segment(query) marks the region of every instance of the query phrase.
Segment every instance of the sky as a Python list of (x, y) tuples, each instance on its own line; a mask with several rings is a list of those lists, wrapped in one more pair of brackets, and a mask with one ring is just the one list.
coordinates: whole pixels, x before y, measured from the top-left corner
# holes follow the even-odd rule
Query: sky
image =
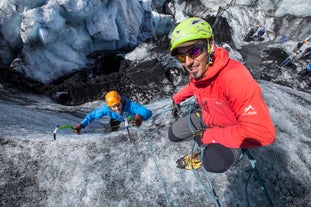
[[(101, 130), (109, 123), (107, 119), (96, 120), (85, 129), (85, 133), (78, 135), (72, 134), (70, 129), (59, 130), (56, 135), (56, 140), (52, 139), (54, 130), (58, 125), (75, 125), (91, 110), (103, 104), (100, 100), (77, 106), (65, 106), (57, 104), (47, 97), (16, 91), (2, 86), (0, 90), (1, 125), (0, 144), (0, 198), (2, 206), (148, 206), (216, 206), (207, 192), (208, 181), (202, 168), (194, 172), (178, 169), (175, 163), (177, 159), (192, 151), (193, 143), (191, 139), (178, 143), (173, 143), (168, 140), (167, 129), (173, 120), (170, 113), (170, 97), (164, 97), (153, 100), (146, 106), (153, 111), (153, 118), (143, 123), (141, 128), (129, 128), (131, 139), (124, 127), (114, 133), (106, 133)], [(264, 98), (268, 106), (277, 131), (276, 142), (269, 146), (250, 150), (257, 161), (256, 165), (275, 206), (310, 206), (310, 143), (311, 95), (264, 81), (260, 81)], [(251, 168), (248, 159), (244, 158), (224, 174), (208, 173), (217, 195), (223, 206), (246, 206), (245, 185)], [(248, 185), (248, 199), (252, 206), (268, 206), (258, 184), (252, 177)], [(181, 105), (186, 112), (192, 100)]]

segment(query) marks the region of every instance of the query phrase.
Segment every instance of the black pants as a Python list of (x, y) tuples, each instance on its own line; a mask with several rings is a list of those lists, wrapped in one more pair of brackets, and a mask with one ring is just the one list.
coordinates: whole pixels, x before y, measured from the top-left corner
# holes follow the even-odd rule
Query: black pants
[[(202, 162), (205, 169), (209, 172), (220, 173), (224, 172), (230, 168), (239, 158), (241, 151), (240, 149), (234, 149), (226, 147), (220, 144), (210, 144), (206, 145), (203, 151), (203, 158)], [(193, 131), (198, 130), (203, 130), (207, 128), (206, 126), (200, 117), (201, 116), (199, 112), (195, 112), (179, 119), (173, 123), (168, 132), (168, 136), (171, 141), (176, 142), (184, 140), (188, 138), (192, 139), (193, 135)]]
[(117, 131), (119, 129), (120, 125), (121, 122), (117, 120), (114, 119), (110, 119), (110, 123), (111, 131)]

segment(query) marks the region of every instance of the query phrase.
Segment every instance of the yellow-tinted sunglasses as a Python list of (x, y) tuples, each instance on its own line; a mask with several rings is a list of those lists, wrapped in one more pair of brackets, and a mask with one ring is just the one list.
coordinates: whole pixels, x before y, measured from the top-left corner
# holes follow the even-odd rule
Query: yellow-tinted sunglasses
[(176, 55), (177, 59), (182, 63), (184, 63), (186, 60), (186, 56), (188, 56), (193, 59), (197, 57), (203, 53), (205, 48), (206, 48), (206, 44), (202, 45), (197, 45), (191, 48), (185, 53), (180, 53)]

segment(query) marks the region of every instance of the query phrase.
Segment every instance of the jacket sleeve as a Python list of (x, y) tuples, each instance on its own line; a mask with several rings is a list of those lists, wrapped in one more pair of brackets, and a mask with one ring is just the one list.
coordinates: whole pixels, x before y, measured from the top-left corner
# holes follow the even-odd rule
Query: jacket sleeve
[(243, 73), (243, 71), (238, 73), (232, 74), (228, 77), (224, 83), (225, 93), (226, 97), (230, 104), (237, 121), (235, 124), (224, 127), (214, 127), (206, 129), (203, 135), (202, 141), (206, 144), (213, 143), (218, 143), (231, 148), (249, 148), (268, 145), (274, 142), (276, 134), (274, 126), (270, 117), (269, 111), (262, 97), (261, 90), (258, 83), (252, 78), (248, 71)]
[(91, 112), (87, 115), (85, 117), (81, 122), (81, 124), (85, 127), (95, 119), (98, 119), (106, 115), (108, 115), (109, 111), (109, 109), (105, 104), (104, 106), (96, 109)]
[(134, 114), (139, 114), (143, 119), (143, 121), (145, 121), (152, 117), (152, 111), (148, 109), (144, 106), (136, 103), (132, 101), (129, 101), (130, 107), (132, 112), (134, 112)]
[(194, 95), (193, 91), (190, 87), (188, 83), (186, 86), (185, 86), (172, 97), (172, 98), (174, 102), (174, 103), (179, 104), (188, 98), (192, 97)]

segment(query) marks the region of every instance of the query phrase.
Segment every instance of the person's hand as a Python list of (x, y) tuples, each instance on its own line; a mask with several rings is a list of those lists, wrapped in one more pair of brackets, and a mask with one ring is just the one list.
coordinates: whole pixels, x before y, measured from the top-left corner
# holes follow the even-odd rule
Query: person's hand
[(194, 132), (193, 137), (194, 141), (198, 144), (199, 147), (203, 147), (204, 145), (203, 141), (202, 143), (202, 138), (203, 132), (199, 130), (198, 130)]
[(181, 113), (180, 104), (176, 104), (173, 100), (172, 105), (172, 112), (171, 110), (172, 114), (172, 115), (176, 120), (181, 117)]
[(134, 126), (138, 127), (142, 124), (143, 118), (138, 114), (137, 113), (133, 119), (132, 118), (131, 124)]
[(83, 125), (79, 123), (74, 127), (73, 132), (73, 133), (78, 134), (80, 134), (80, 132), (83, 127)]

